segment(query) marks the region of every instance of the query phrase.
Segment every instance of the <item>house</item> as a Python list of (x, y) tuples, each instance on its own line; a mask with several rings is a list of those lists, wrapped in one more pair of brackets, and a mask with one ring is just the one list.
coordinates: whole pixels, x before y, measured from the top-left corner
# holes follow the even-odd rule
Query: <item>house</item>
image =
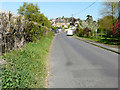
[(50, 21), (52, 26), (57, 27), (61, 27), (68, 28), (68, 27), (70, 24), (71, 23), (63, 19), (57, 18), (59, 19), (54, 20), (56, 19), (51, 19)]
[(55, 27), (60, 27), (69, 28), (67, 27), (71, 24), (69, 22), (63, 21), (56, 21), (55, 23)]

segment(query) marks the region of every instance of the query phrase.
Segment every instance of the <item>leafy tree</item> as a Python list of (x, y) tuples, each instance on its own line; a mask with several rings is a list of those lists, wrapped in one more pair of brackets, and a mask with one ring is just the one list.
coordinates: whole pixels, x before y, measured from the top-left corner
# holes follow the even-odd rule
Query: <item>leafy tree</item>
[(81, 36), (82, 38), (83, 34), (83, 29), (79, 27), (79, 24), (76, 29), (75, 33), (77, 36)]
[(106, 16), (112, 16), (112, 23), (114, 26), (115, 20), (114, 22), (114, 17), (118, 17), (118, 2), (104, 2), (104, 4), (105, 8), (103, 9), (102, 14)]
[(21, 5), (19, 9), (18, 10), (18, 14), (20, 14), (20, 15), (25, 17), (26, 20), (33, 21), (39, 23), (43, 26), (45, 26), (49, 28), (51, 27), (50, 21), (49, 21), (47, 17), (45, 17), (43, 13), (42, 15), (40, 12), (39, 6), (38, 8), (37, 3), (35, 6), (33, 3), (29, 3), (29, 4), (25, 2), (24, 3), (22, 7)]
[(92, 16), (88, 15), (87, 14), (87, 19), (86, 20), (88, 23), (88, 25), (92, 24), (90, 23), (94, 21), (93, 20)]
[(112, 16), (104, 16), (102, 19), (98, 20), (99, 24), (99, 28), (101, 29), (101, 38), (103, 33), (106, 35), (106, 40), (107, 38), (107, 37), (111, 37), (112, 34), (111, 29), (112, 24), (113, 26), (112, 20), (113, 22), (113, 18), (115, 22), (115, 18)]
[(89, 32), (91, 32), (91, 30), (87, 27), (83, 29), (83, 32), (84, 36), (89, 37)]
[(66, 17), (62, 16), (62, 20), (63, 19)]
[[(35, 41), (39, 40), (41, 36), (46, 35), (46, 34), (51, 26), (50, 22), (46, 16), (45, 18), (44, 14), (41, 14), (40, 11), (39, 7), (36, 5), (38, 4), (34, 5), (33, 3), (29, 3), (29, 4), (25, 2), (24, 2), (23, 6), (20, 6), (19, 10), (18, 8), (18, 14), (21, 14), (19, 15), (24, 16), (27, 21), (27, 23), (25, 25), (25, 30), (24, 31), (26, 35), (26, 41), (30, 42), (31, 41)], [(46, 28), (47, 27), (49, 28)]]
[(101, 37), (102, 39), (103, 29), (104, 28), (99, 27), (98, 26), (97, 33), (101, 33)]
[(21, 14), (19, 15), (26, 17), (24, 18), (30, 21), (32, 20), (30, 19), (32, 19), (34, 15), (39, 14), (40, 14), (40, 11), (38, 10), (40, 10), (38, 6), (36, 5), (38, 4), (34, 5), (33, 3), (27, 4), (29, 3), (24, 2), (23, 6), (20, 6), (19, 10), (18, 8), (18, 14)]
[(50, 27), (53, 29), (51, 30), (56, 30), (58, 28), (56, 27), (52, 27), (54, 26)]
[(110, 30), (112, 23), (112, 19), (116, 20), (115, 19), (113, 16), (104, 16), (103, 18), (98, 20), (99, 24), (99, 26), (103, 29), (105, 29)]

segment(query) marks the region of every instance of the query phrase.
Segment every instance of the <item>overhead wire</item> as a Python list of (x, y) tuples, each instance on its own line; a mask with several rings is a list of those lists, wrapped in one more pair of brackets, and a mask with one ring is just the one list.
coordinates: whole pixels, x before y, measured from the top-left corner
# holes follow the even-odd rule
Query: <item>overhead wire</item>
[(91, 4), (87, 7), (78, 13), (73, 14), (71, 14), (75, 16), (76, 15), (81, 13), (89, 8), (97, 2), (97, 0)]

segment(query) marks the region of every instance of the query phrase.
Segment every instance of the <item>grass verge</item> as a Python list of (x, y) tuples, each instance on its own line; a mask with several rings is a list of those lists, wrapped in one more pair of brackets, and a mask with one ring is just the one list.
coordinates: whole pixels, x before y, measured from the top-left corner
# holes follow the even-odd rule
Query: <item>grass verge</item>
[(119, 52), (106, 48), (95, 44), (89, 42), (81, 39), (77, 36), (74, 36), (75, 38), (84, 42), (88, 43), (97, 47), (103, 48), (104, 49), (115, 53), (120, 54)]
[[(79, 37), (81, 38), (87, 40), (100, 43), (103, 44), (104, 44), (111, 47), (120, 48), (120, 45), (118, 44), (119, 40), (118, 38), (112, 38), (114, 39), (108, 38), (105, 40), (105, 38), (102, 38), (102, 40), (99, 36), (98, 38), (93, 37)], [(78, 37), (80, 36), (78, 36), (75, 34), (73, 35)]]
[(2, 88), (44, 88), (45, 86), (45, 79), (47, 75), (47, 73), (46, 64), (49, 51), (50, 46), (52, 42), (53, 36), (53, 34), (51, 33), (47, 36), (45, 36), (40, 39), (40, 40), (35, 43), (36, 42), (31, 42), (26, 44), (25, 47), (20, 50), (16, 50), (12, 51), (9, 53), (3, 55), (2, 57), (7, 63), (3, 65), (2, 66)]

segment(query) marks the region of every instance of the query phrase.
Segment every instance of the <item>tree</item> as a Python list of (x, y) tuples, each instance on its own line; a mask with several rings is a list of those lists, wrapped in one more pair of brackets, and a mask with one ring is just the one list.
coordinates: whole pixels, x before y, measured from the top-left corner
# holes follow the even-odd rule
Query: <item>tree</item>
[(29, 3), (24, 2), (23, 6), (20, 6), (19, 10), (18, 8), (18, 14), (20, 14), (20, 15), (25, 17), (25, 19), (29, 20), (30, 22), (33, 17), (33, 15), (40, 14), (40, 11), (38, 10), (40, 10), (38, 6), (36, 5), (38, 4), (34, 5), (33, 3), (27, 4)]
[(118, 2), (104, 2), (105, 9), (104, 7), (102, 14), (106, 16), (112, 16), (112, 23), (114, 26), (115, 20), (114, 22), (114, 17), (118, 17)]
[(49, 21), (47, 17), (44, 16), (44, 14), (40, 13), (40, 10), (38, 6), (36, 5), (38, 4), (34, 5), (33, 3), (29, 3), (29, 4), (25, 2), (24, 3), (22, 7), (21, 5), (19, 9), (18, 10), (18, 14), (20, 14), (20, 15), (25, 17), (26, 20), (33, 21), (39, 23), (43, 26), (45, 26), (49, 28), (51, 27), (50, 21)]
[[(46, 26), (50, 28), (51, 26), (51, 24), (47, 17), (44, 16), (44, 14), (38, 14), (32, 17), (37, 19), (33, 19), (33, 21), (37, 22), (44, 26)], [(35, 18), (35, 16), (36, 16), (36, 17)]]
[(83, 29), (83, 32), (84, 36), (89, 37), (90, 36), (89, 33), (90, 32), (92, 31), (87, 27)]
[(99, 24), (99, 27), (103, 28), (101, 29), (105, 29), (109, 30), (111, 27), (113, 18), (114, 20), (116, 19), (112, 16), (104, 16), (103, 18), (98, 20)]
[(63, 15), (61, 19), (64, 19), (65, 17)]
[(77, 36), (81, 36), (82, 38), (83, 34), (83, 29), (78, 26), (80, 25), (78, 25), (76, 30), (75, 33)]
[(106, 40), (108, 36), (109, 37), (110, 37), (112, 33), (111, 32), (111, 25), (113, 25), (112, 20), (113, 22), (113, 18), (115, 22), (115, 18), (112, 16), (104, 16), (103, 18), (98, 20), (99, 24), (99, 28), (101, 29), (101, 38), (103, 33), (106, 34)]

